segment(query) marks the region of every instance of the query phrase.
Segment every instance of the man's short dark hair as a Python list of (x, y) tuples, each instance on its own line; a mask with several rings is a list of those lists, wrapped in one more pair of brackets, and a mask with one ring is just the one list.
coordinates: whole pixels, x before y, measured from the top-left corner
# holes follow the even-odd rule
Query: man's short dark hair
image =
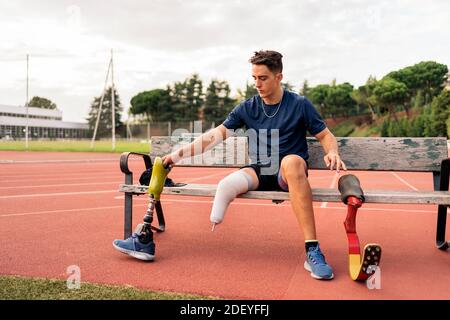
[(255, 52), (253, 57), (250, 58), (249, 62), (256, 65), (266, 65), (269, 70), (275, 73), (279, 72), (281, 73), (283, 69), (282, 58), (283, 57), (279, 52), (267, 50), (260, 50), (262, 51)]

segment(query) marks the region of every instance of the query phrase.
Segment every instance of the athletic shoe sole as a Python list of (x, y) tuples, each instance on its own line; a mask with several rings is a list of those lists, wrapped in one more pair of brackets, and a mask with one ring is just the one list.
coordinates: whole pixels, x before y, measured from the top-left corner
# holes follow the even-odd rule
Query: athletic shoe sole
[(306, 260), (304, 263), (304, 268), (308, 271), (310, 272), (311, 277), (316, 278), (314, 279), (325, 280), (330, 280), (334, 278), (334, 273), (332, 273), (330, 277), (321, 277), (313, 273), (311, 268), (308, 262)]
[(145, 261), (153, 261), (155, 256), (147, 253), (134, 251), (132, 250), (125, 249), (118, 246), (113, 242), (113, 247), (117, 250), (122, 253), (127, 254), (137, 259)]

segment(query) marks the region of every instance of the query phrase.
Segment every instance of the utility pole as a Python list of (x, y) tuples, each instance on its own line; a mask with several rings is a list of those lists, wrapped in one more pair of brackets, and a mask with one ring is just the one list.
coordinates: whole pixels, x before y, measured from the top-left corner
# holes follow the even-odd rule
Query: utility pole
[(29, 93), (29, 54), (26, 55), (27, 66), (27, 70), (26, 87), (26, 101), (25, 105), (26, 109), (26, 117), (25, 136), (25, 147), (27, 151), (28, 149), (28, 117), (29, 119), (28, 112)]
[(112, 61), (110, 60), (107, 71), (104, 88), (103, 93), (101, 98), (98, 112), (95, 126), (93, 136), (91, 142), (91, 146), (90, 144), (91, 150), (94, 146), (94, 144), (98, 128), (99, 122), (101, 115), (103, 102), (107, 87), (108, 78), (109, 76), (109, 72), (111, 67), (111, 63)]
[(112, 108), (111, 106), (112, 114), (112, 150), (115, 150), (116, 146), (115, 133), (115, 92), (114, 81), (113, 62), (113, 49), (111, 49), (111, 73), (112, 85), (111, 102)]
[(109, 63), (107, 72), (105, 82), (103, 93), (101, 97), (100, 103), (93, 135), (91, 142), (91, 150), (94, 146), (95, 140), (98, 129), (100, 119), (101, 115), (103, 102), (107, 90), (107, 86), (109, 75), (110, 70), (111, 72), (111, 79), (112, 83), (111, 88), (111, 102), (112, 124), (112, 150), (115, 150), (116, 146), (115, 131), (115, 87), (114, 83), (113, 64), (113, 51), (111, 48), (111, 57)]

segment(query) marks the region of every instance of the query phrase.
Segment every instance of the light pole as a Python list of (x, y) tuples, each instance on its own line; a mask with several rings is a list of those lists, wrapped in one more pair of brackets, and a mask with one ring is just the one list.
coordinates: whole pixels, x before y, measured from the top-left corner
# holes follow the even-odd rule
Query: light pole
[(116, 146), (115, 133), (115, 91), (114, 82), (113, 55), (113, 49), (111, 49), (111, 77), (112, 85), (111, 94), (111, 98), (112, 122), (112, 150), (115, 150)]
[(28, 151), (28, 111), (29, 93), (29, 54), (26, 55), (27, 66), (27, 70), (26, 87), (26, 101), (25, 105), (26, 109), (26, 116), (25, 135), (25, 147)]

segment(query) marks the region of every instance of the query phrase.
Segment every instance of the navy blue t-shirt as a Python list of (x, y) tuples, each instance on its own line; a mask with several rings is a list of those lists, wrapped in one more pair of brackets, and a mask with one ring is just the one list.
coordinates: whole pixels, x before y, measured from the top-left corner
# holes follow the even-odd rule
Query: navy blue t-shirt
[[(266, 159), (270, 159), (273, 152), (277, 152), (279, 162), (285, 156), (291, 154), (295, 154), (300, 156), (307, 161), (309, 157), (306, 136), (307, 132), (314, 136), (324, 130), (326, 126), (320, 115), (312, 104), (308, 99), (293, 92), (284, 90), (283, 97), (279, 109), (277, 113), (278, 104), (274, 105), (265, 105), (258, 94), (253, 97), (242, 102), (231, 111), (223, 124), (228, 129), (238, 129), (246, 126), (246, 134), (249, 139), (249, 151), (251, 162), (260, 164), (269, 163)], [(277, 143), (277, 134), (279, 138)]]

